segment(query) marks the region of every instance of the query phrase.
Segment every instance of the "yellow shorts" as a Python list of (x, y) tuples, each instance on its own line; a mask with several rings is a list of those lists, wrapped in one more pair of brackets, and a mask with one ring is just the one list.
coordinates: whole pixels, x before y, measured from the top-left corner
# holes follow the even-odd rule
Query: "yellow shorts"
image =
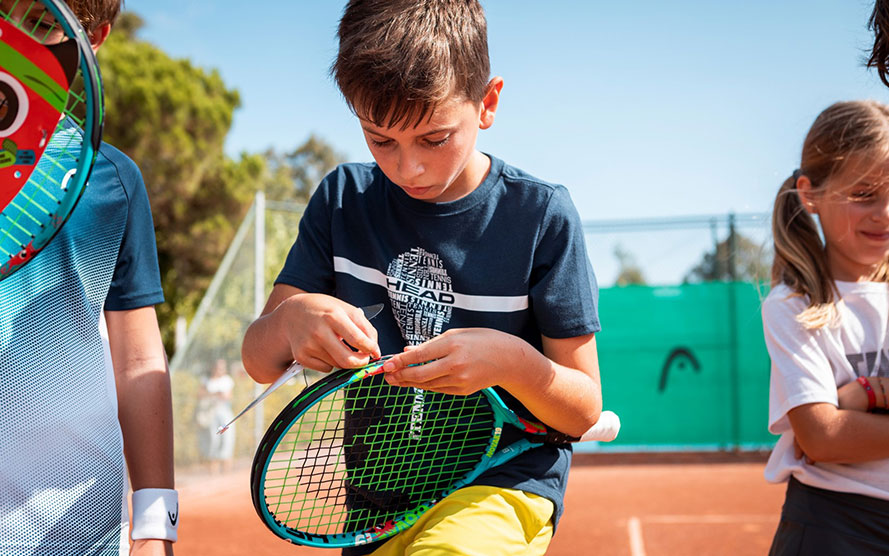
[(421, 516), (413, 526), (384, 543), (372, 556), (398, 556), (471, 555), (476, 556), (517, 555), (543, 555), (550, 542), (553, 530), (552, 525), (553, 503), (546, 498), (518, 490), (486, 486), (470, 486), (452, 493)]

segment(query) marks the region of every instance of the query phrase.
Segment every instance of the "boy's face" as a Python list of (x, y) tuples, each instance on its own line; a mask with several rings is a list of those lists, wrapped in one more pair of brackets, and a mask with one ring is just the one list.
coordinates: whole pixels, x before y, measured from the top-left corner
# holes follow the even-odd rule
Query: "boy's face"
[(484, 102), (478, 103), (464, 100), (450, 99), (437, 107), (430, 118), (425, 119), (415, 126), (402, 130), (400, 124), (390, 127), (380, 127), (363, 118), (359, 117), (367, 144), (374, 158), (386, 176), (412, 198), (429, 202), (444, 202), (456, 200), (472, 192), (483, 180), (488, 170), (489, 159), (475, 149), (479, 129), (491, 125), (485, 121), (486, 106)]
[[(17, 26), (34, 36), (44, 45), (51, 45), (58, 44), (66, 38), (64, 31), (42, 4), (31, 0), (0, 0), (0, 17), (7, 17), (18, 24)], [(105, 23), (87, 32), (93, 50), (97, 51), (101, 44), (106, 40), (111, 27), (110, 23)]]
[(0, 13), (8, 15), (11, 20), (17, 23), (19, 27), (39, 39), (42, 44), (52, 45), (61, 42), (65, 36), (64, 32), (52, 16), (42, 4), (30, 1), (0, 0)]

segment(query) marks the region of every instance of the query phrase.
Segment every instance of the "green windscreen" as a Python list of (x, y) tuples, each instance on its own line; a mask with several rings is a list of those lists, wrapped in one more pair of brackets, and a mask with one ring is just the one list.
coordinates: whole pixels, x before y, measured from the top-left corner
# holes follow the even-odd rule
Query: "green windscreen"
[(711, 282), (699, 284), (661, 287), (631, 286), (601, 289), (599, 311), (603, 328), (597, 338), (605, 408), (619, 413), (622, 425), (618, 439), (608, 444), (579, 446), (579, 451), (601, 450), (678, 449), (755, 449), (770, 447), (777, 438), (767, 431), (769, 380), (769, 360), (763, 339), (760, 306), (766, 292), (760, 284)]

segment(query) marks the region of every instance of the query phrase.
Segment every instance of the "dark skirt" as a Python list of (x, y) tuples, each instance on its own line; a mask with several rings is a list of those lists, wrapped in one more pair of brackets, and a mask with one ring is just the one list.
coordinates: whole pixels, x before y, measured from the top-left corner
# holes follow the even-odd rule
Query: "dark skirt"
[(889, 501), (862, 495), (839, 492), (808, 486), (791, 477), (788, 485), (780, 522), (771, 547), (770, 556), (853, 556), (889, 555)]

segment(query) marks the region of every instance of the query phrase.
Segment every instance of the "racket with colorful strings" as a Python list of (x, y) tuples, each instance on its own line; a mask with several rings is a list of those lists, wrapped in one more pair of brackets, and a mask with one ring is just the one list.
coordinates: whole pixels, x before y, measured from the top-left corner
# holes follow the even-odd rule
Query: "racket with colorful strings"
[(99, 68), (87, 36), (65, 2), (58, 0), (1, 0), (0, 5), (0, 280), (9, 277), (45, 248), (71, 214), (85, 187), (101, 141), (103, 114), (103, 103)]
[[(385, 539), (411, 526), (423, 512), (452, 492), (474, 481), (481, 473), (545, 442), (562, 443), (585, 440), (611, 441), (616, 437), (620, 424), (616, 414), (605, 411), (597, 424), (581, 438), (573, 438), (520, 418), (504, 404), (497, 392), (489, 388), (465, 397), (387, 385), (381, 373), (386, 357), (359, 369), (335, 371), (303, 390), (270, 425), (256, 452), (251, 473), (251, 490), (255, 509), (266, 526), (277, 535), (296, 544), (329, 548), (353, 546)], [(523, 431), (522, 438), (504, 448), (499, 445), (505, 426)]]

